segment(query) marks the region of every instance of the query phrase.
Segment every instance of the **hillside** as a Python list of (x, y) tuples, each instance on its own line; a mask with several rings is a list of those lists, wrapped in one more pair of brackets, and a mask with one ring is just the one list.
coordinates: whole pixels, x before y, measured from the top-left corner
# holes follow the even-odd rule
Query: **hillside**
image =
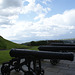
[(46, 45), (50, 45), (52, 43), (75, 43), (75, 38), (70, 38), (72, 39), (66, 39), (54, 40), (46, 40), (34, 41), (23, 43), (21, 44), (29, 46), (33, 46)]
[(75, 38), (70, 38), (72, 39), (61, 39), (64, 40), (75, 40)]
[(8, 40), (4, 39), (1, 35), (0, 37), (0, 49), (5, 49), (18, 48), (27, 48), (29, 47), (24, 45), (18, 44), (17, 44)]

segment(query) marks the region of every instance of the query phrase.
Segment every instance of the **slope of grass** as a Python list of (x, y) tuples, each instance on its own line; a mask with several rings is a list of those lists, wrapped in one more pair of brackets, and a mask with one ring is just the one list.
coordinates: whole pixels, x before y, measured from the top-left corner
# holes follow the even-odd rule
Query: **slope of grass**
[(7, 49), (16, 48), (30, 48), (28, 46), (17, 44), (7, 40), (6, 39)]
[(18, 48), (29, 48), (29, 46), (27, 46), (15, 43), (5, 39), (1, 36), (0, 37), (0, 49), (5, 49)]
[(0, 36), (0, 49), (6, 49), (6, 43), (4, 39)]

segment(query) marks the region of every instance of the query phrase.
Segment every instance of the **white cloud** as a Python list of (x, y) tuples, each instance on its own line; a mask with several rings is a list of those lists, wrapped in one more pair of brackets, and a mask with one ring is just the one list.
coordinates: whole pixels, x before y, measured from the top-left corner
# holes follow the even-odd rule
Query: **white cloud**
[[(57, 36), (66, 34), (67, 32), (72, 33), (72, 29), (73, 31), (75, 28), (75, 23), (74, 25), (75, 16), (74, 18), (75, 12), (74, 14), (75, 10), (70, 10), (68, 11), (66, 13), (66, 10), (63, 14), (59, 14), (53, 15), (53, 16), (48, 18), (42, 17), (44, 19), (39, 20), (41, 21), (35, 22), (25, 22), (27, 21), (23, 22), (25, 21), (17, 22), (15, 23), (17, 24), (10, 26), (6, 26), (4, 25), (0, 27), (0, 32), (1, 30), (0, 34), (5, 37), (11, 40), (17, 40), (15, 39), (20, 40), (22, 38), (28, 38), (33, 36), (36, 37), (44, 37), (48, 38)], [(69, 21), (69, 25), (68, 23)]]
[(2, 2), (0, 2), (1, 3), (0, 10), (0, 25), (10, 25), (14, 23), (14, 20), (15, 22), (18, 17), (19, 12), (20, 14), (21, 9), (20, 9), (22, 5), (22, 0), (17, 0), (19, 1), (15, 0), (11, 0), (13, 1), (7, 0), (2, 0)]
[[(66, 34), (68, 32), (72, 34), (72, 32), (73, 31), (70, 31), (75, 29), (75, 9), (65, 11), (61, 14), (57, 14), (47, 18), (46, 15), (49, 12), (47, 11), (51, 11), (51, 8), (47, 7), (43, 7), (42, 5), (38, 3), (36, 4), (35, 0), (11, 0), (12, 1), (8, 0), (0, 0), (0, 5), (1, 3), (0, 10), (0, 35), (1, 35), (6, 38), (12, 40), (18, 40), (16, 39), (20, 40), (21, 38), (36, 37), (34, 36), (39, 37), (49, 37), (49, 38), (54, 36), (58, 36), (64, 34)], [(33, 19), (35, 20), (33, 22), (27, 21), (29, 22), (25, 21), (17, 21), (17, 18), (18, 20), (20, 14), (26, 14), (26, 15), (31, 12), (32, 12), (33, 12), (37, 14)], [(44, 2), (45, 4), (50, 1), (50, 2), (53, 0), (44, 0)], [(23, 5), (25, 4), (23, 3), (27, 1), (28, 3), (28, 5)], [(39, 21), (36, 21), (37, 20)]]
[(34, 18), (34, 20), (41, 19), (45, 17), (45, 15), (44, 14), (40, 14)]
[[(12, 0), (11, 2), (10, 0), (2, 0), (2, 1), (0, 1), (1, 4), (1, 7), (0, 7), (0, 17), (3, 17), (7, 19), (2, 20), (2, 22), (0, 24), (3, 24), (4, 25), (6, 21), (6, 25), (10, 24), (10, 25), (16, 22), (16, 19), (18, 19), (19, 14), (27, 14), (31, 12), (37, 13), (37, 15), (41, 15), (41, 14), (44, 14), (44, 17), (46, 13), (48, 13), (48, 11), (50, 11), (51, 9), (47, 7), (47, 8), (44, 8), (42, 5), (38, 4), (35, 3), (35, 0)], [(28, 2), (30, 3), (28, 5), (24, 5), (25, 2), (27, 1)], [(7, 20), (9, 20), (7, 21)], [(7, 22), (9, 22), (7, 23)], [(40, 17), (39, 17), (40, 18)], [(3, 19), (3, 18), (2, 19)], [(4, 22), (3, 22), (4, 21)], [(11, 23), (11, 24), (10, 24)]]
[[(31, 31), (29, 27), (31, 27), (32, 22), (18, 22), (14, 25), (10, 26), (11, 25), (8, 26), (4, 25), (0, 26), (0, 32), (1, 30), (0, 34), (6, 38), (12, 40), (19, 39), (20, 36), (21, 37), (29, 37), (29, 35), (27, 35), (28, 30), (30, 32)], [(19, 37), (18, 36), (19, 34)], [(12, 37), (13, 37), (13, 38), (12, 39)]]
[(2, 0), (1, 4), (2, 8), (6, 9), (4, 8), (15, 7), (21, 7), (22, 5), (22, 1), (24, 0), (11, 0), (13, 1), (9, 0)]
[(23, 7), (21, 13), (26, 13), (24, 14), (29, 13), (32, 11), (38, 14), (45, 13), (46, 13), (51, 10), (51, 9), (47, 7), (48, 8), (45, 8), (41, 5), (39, 3), (37, 4), (36, 5), (35, 0), (25, 0), (29, 2), (29, 4), (28, 5)]
[[(70, 31), (75, 29), (75, 10), (74, 9), (66, 11), (62, 14), (58, 14), (54, 15), (53, 16), (48, 18), (42, 17), (43, 15), (40, 15), (37, 17), (34, 18), (37, 19), (41, 17), (43, 18), (38, 22), (34, 24), (34, 27), (33, 25), (34, 31), (36, 28), (36, 31), (32, 32), (37, 36), (41, 36), (39, 35), (43, 36), (43, 35), (47, 37), (48, 35), (57, 36), (64, 34), (68, 33), (66, 32), (70, 32)], [(46, 32), (46, 33), (45, 34), (45, 32)]]
[(3, 0), (0, 0), (0, 4), (2, 4)]
[(31, 32), (31, 33), (36, 35), (38, 37), (51, 37), (55, 35), (48, 33), (50, 32)]
[(52, 2), (52, 0), (44, 0), (41, 2), (47, 5), (47, 2)]

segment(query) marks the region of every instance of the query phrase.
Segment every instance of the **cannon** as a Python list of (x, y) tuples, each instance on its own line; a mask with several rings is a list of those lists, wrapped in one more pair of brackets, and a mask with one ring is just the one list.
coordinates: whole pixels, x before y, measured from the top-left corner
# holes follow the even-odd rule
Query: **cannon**
[[(69, 44), (57, 43), (53, 43), (50, 45), (44, 45), (46, 46), (42, 45), (44, 46), (40, 46), (37, 48), (41, 51), (45, 51), (58, 52), (75, 52), (75, 44)], [(61, 61), (58, 59), (50, 59), (50, 63), (53, 65), (55, 65)]]
[[(74, 56), (73, 53), (63, 53), (55, 52), (41, 51), (28, 50), (24, 49), (11, 49), (11, 51), (9, 53), (12, 58), (9, 62), (6, 62), (2, 64), (1, 71), (2, 75), (10, 75), (11, 71), (14, 70), (18, 72), (21, 71), (25, 72), (24, 73), (24, 75), (44, 75), (44, 71), (41, 66), (41, 59), (55, 59), (66, 60), (73, 61), (74, 60)], [(23, 65), (26, 65), (28, 69), (29, 70), (24, 70), (23, 67)]]

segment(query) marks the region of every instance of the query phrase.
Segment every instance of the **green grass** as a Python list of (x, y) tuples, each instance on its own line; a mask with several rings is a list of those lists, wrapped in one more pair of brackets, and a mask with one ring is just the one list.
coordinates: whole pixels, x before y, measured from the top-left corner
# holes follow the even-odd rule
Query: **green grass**
[(0, 64), (1, 64), (10, 60), (11, 58), (9, 54), (9, 51), (11, 50), (2, 50), (4, 51), (0, 51)]
[(38, 46), (30, 46), (30, 48), (28, 49), (33, 50), (38, 50)]

